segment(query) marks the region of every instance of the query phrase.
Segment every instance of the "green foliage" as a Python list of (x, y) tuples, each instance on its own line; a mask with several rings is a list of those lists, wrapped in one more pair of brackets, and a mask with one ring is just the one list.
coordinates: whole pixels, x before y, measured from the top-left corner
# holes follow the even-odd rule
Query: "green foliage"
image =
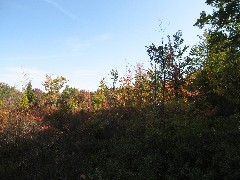
[(18, 105), (21, 111), (27, 111), (29, 108), (29, 102), (27, 94), (24, 93), (21, 97), (19, 104), (20, 105)]
[(65, 78), (61, 76), (54, 79), (50, 78), (52, 77), (48, 75), (46, 75), (46, 80), (43, 84), (43, 87), (44, 85), (46, 91), (52, 93), (59, 93), (60, 89), (63, 88), (64, 84), (67, 82), (66, 78)]
[(28, 102), (31, 107), (34, 106), (35, 102), (36, 104), (36, 96), (32, 87), (32, 85), (30, 81), (27, 85), (26, 89), (24, 93), (26, 94), (28, 101)]
[(239, 23), (240, 8), (239, 3), (240, 5), (239, 1), (219, 0), (208, 0), (205, 2), (213, 7), (214, 7), (213, 13), (207, 15), (205, 11), (202, 12), (200, 17), (197, 21), (195, 25), (197, 25), (202, 28), (207, 24), (210, 24), (217, 30), (226, 28), (228, 31), (235, 28), (236, 23)]
[(108, 89), (107, 85), (106, 84), (105, 80), (104, 78), (100, 80), (100, 84), (98, 89), (96, 93), (93, 96), (93, 106), (94, 110), (100, 110), (105, 108), (106, 106), (107, 97), (106, 96), (106, 92)]
[(60, 105), (62, 110), (66, 111), (70, 111), (73, 112), (77, 110), (78, 108), (78, 103), (79, 105), (78, 98), (78, 90), (74, 88), (72, 88), (67, 85), (61, 94)]
[(4, 108), (11, 109), (11, 110), (15, 109), (15, 108), (19, 102), (20, 98), (19, 99), (20, 95), (20, 92), (14, 87), (12, 87), (4, 83), (0, 83), (0, 97), (1, 107)]
[(119, 75), (118, 71), (113, 69), (112, 68), (111, 72), (110, 72), (112, 77), (111, 78), (113, 81), (113, 90), (115, 90), (117, 81), (118, 81)]
[(216, 46), (217, 44), (221, 46), (222, 50), (225, 48), (230, 48), (232, 52), (236, 53), (237, 51), (239, 54), (240, 34), (240, 20), (239, 22), (240, 14), (240, 2), (238, 1), (214, 0), (207, 0), (206, 2), (207, 4), (212, 6), (214, 9), (212, 13), (207, 15), (205, 11), (201, 13), (200, 17), (195, 24), (197, 26), (201, 28), (202, 28), (206, 25), (210, 25), (209, 30), (210, 40), (209, 42), (211, 46)]
[(25, 112), (31, 109), (33, 109), (35, 104), (36, 104), (36, 99), (37, 101), (33, 88), (32, 90), (32, 86), (31, 82), (29, 82), (26, 87), (27, 88), (23, 89), (23, 93), (21, 95), (20, 101), (18, 105), (18, 106), (21, 111), (25, 111)]

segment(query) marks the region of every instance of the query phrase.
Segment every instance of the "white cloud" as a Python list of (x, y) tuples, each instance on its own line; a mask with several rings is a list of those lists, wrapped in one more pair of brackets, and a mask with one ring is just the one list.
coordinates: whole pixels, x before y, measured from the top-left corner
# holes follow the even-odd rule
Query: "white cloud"
[(98, 76), (99, 74), (97, 71), (93, 70), (77, 70), (77, 72), (76, 70), (74, 74), (81, 77), (92, 76)]
[(47, 73), (36, 68), (19, 67), (7, 67), (3, 69), (5, 69), (5, 71), (12, 73), (24, 73), (37, 75), (41, 75)]
[(55, 2), (51, 0), (44, 0), (45, 2), (51, 5), (60, 11), (67, 16), (73, 20), (80, 21), (79, 18), (78, 18), (74, 15), (65, 9), (61, 6)]
[(2, 58), (2, 60), (7, 61), (13, 61), (11, 60), (18, 61), (25, 60), (36, 61), (34, 60), (38, 61), (51, 59), (55, 59), (63, 57), (64, 56), (56, 55), (44, 55), (46, 56), (42, 55), (44, 56), (38, 55), (40, 56), (17, 56), (9, 57), (11, 56), (7, 57), (0, 57), (0, 61)]
[(44, 89), (42, 85), (43, 82), (45, 78), (46, 72), (32, 67), (7, 67), (1, 69), (0, 78), (0, 82), (4, 82), (12, 86), (14, 86), (18, 89), (20, 90), (30, 81), (31, 81), (34, 88), (39, 88), (43, 90)]
[[(15, 87), (20, 90), (21, 90), (30, 80), (34, 88), (38, 88), (44, 91), (44, 88), (42, 84), (45, 80), (46, 76), (46, 74), (49, 74), (49, 73), (34, 67), (6, 67), (4, 68), (0, 68), (0, 82), (3, 82)], [(72, 73), (67, 75), (66, 77), (64, 74), (64, 78), (65, 77), (69, 80), (67, 84), (68, 84), (72, 87), (74, 87), (78, 88), (92, 91), (97, 89), (101, 78), (101, 76), (100, 72), (91, 69), (87, 70), (81, 69), (83, 70), (77, 70)], [(56, 77), (56, 75), (54, 75), (50, 74), (52, 77)]]
[(68, 75), (67, 79), (69, 79), (69, 80), (68, 84), (72, 87), (75, 87), (81, 89), (93, 91), (97, 89), (98, 88), (101, 75), (99, 71), (90, 69), (78, 69), (80, 70), (72, 71), (74, 72), (70, 75)]

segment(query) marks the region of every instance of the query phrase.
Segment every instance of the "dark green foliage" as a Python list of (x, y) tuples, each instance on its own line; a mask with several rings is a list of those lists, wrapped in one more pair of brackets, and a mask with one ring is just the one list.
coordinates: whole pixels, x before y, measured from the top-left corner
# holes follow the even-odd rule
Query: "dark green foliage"
[(112, 77), (111, 78), (113, 81), (113, 87), (112, 85), (113, 90), (115, 90), (117, 81), (118, 81), (119, 75), (117, 70), (112, 69), (111, 72), (110, 72)]
[[(239, 23), (240, 11), (240, 5), (239, 1), (231, 0), (208, 0), (205, 2), (209, 5), (210, 5), (215, 8), (212, 14), (208, 14), (208, 16), (205, 11), (202, 12), (200, 17), (196, 23), (196, 25), (197, 25), (202, 28), (206, 24), (210, 24), (217, 29), (225, 28), (227, 26), (229, 27), (235, 24), (235, 23)], [(230, 30), (230, 28), (226, 29), (229, 30)]]
[(217, 109), (219, 115), (228, 115), (239, 112), (240, 102), (240, 90), (239, 92), (240, 84), (240, 50), (240, 20), (240, 1), (213, 0), (211, 1), (207, 1), (208, 4), (214, 7), (213, 13), (208, 15), (204, 12), (202, 12), (200, 17), (195, 24), (201, 28), (205, 26), (209, 28), (205, 34), (205, 38), (198, 47), (196, 59), (200, 60), (200, 62), (202, 69), (199, 73), (196, 79), (197, 81), (196, 86), (200, 87), (200, 91), (201, 99), (205, 99), (212, 107)]
[(31, 82), (30, 81), (27, 85), (25, 92), (29, 103), (31, 107), (32, 106), (36, 103), (36, 97), (33, 89), (32, 86)]

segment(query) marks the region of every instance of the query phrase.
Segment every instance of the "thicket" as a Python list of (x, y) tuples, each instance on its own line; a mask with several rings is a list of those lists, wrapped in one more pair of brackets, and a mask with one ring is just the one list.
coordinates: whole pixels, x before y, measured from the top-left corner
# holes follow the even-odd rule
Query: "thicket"
[(120, 77), (118, 71), (114, 69), (110, 71), (112, 82), (110, 87), (103, 78), (98, 88), (94, 93), (67, 86), (67, 78), (61, 76), (53, 78), (47, 74), (44, 84), (45, 92), (33, 88), (30, 81), (21, 91), (4, 83), (0, 83), (0, 179), (7, 179), (238, 179), (240, 175), (240, 74), (240, 12), (240, 5), (238, 1), (215, 0), (205, 2), (214, 7), (214, 12), (208, 15), (203, 11), (195, 25), (201, 28), (208, 24), (209, 28), (200, 38), (200, 42), (191, 48), (185, 45), (181, 30), (172, 36), (167, 36), (159, 45), (153, 44), (146, 47), (150, 60), (150, 65), (147, 69), (141, 64), (137, 64), (135, 68), (128, 68), (126, 76)]

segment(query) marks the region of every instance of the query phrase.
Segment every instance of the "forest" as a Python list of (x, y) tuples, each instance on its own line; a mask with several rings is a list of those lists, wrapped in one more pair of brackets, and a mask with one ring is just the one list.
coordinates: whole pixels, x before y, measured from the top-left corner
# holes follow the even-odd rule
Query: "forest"
[(240, 175), (240, 2), (236, 0), (206, 0), (207, 5), (214, 7), (211, 14), (202, 11), (194, 26), (201, 28), (206, 28), (204, 34), (199, 36), (199, 43), (191, 47), (184, 44), (183, 32), (179, 30), (173, 35), (169, 35), (159, 40), (159, 44), (152, 44), (146, 45), (146, 52), (149, 56), (149, 66), (145, 67), (140, 63), (126, 69), (127, 73), (121, 78), (117, 69), (113, 69), (109, 72), (112, 82), (109, 86), (104, 78), (100, 81), (98, 89), (92, 92), (71, 87), (67, 84), (68, 80), (64, 76), (52, 77), (46, 74), (46, 79), (43, 83), (45, 91), (32, 87), (31, 81), (26, 83), (21, 91), (3, 82), (0, 83), (0, 179), (239, 179)]

